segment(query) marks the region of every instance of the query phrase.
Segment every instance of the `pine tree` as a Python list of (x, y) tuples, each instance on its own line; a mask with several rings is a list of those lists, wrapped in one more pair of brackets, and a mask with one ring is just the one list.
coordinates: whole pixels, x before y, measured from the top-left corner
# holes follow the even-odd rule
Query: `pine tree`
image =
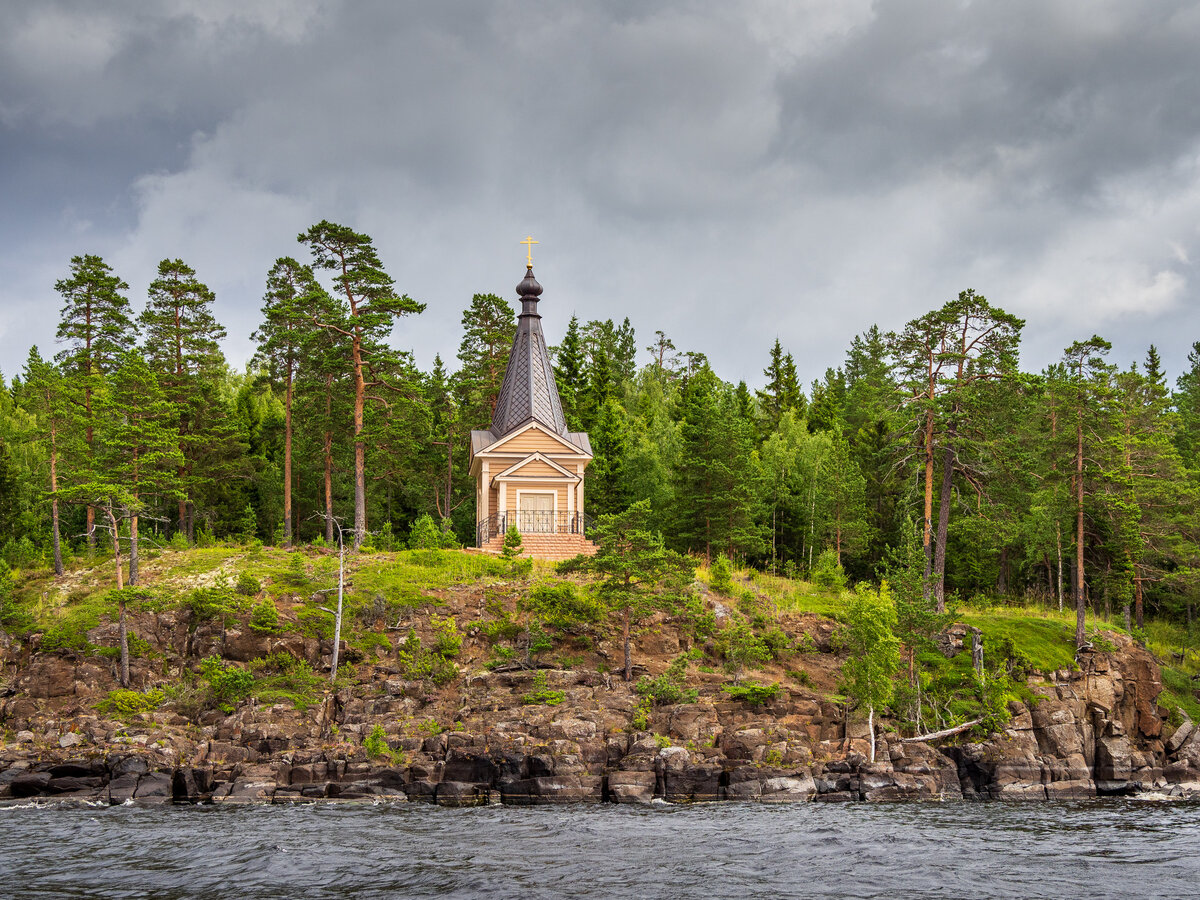
[(41, 430), (47, 442), (49, 454), (49, 480), (48, 484), (51, 507), (51, 520), (53, 563), (56, 576), (64, 573), (63, 561), (58, 490), (59, 461), (64, 449), (78, 444), (76, 424), (60, 370), (42, 359), (35, 345), (30, 351), (25, 370), (25, 384), (31, 407), (41, 424)]
[[(80, 407), (85, 439), (82, 457), (69, 461), (69, 481), (86, 480), (94, 463), (96, 418), (94, 407), (97, 395), (102, 389), (103, 375), (113, 369), (121, 355), (136, 345), (138, 332), (131, 315), (129, 300), (122, 292), (130, 289), (98, 255), (72, 256), (70, 277), (56, 281), (55, 289), (64, 299), (56, 340), (66, 346), (54, 357), (62, 370), (69, 393)], [(87, 538), (89, 550), (94, 548), (94, 509), (87, 510)]]
[(273, 384), (283, 390), (285, 408), (283, 494), (283, 536), (285, 548), (291, 548), (293, 539), (292, 477), (293, 405), (295, 385), (304, 356), (305, 343), (314, 329), (313, 317), (327, 312), (332, 302), (317, 283), (310, 268), (289, 257), (282, 257), (277, 260), (267, 277), (267, 292), (264, 296), (263, 323), (252, 337), (259, 344), (256, 359), (264, 365)]
[(367, 532), (366, 461), (366, 440), (364, 436), (364, 414), (368, 389), (385, 389), (390, 387), (379, 373), (388, 351), (385, 342), (399, 316), (423, 312), (425, 305), (395, 292), (393, 281), (384, 270), (370, 238), (341, 225), (323, 221), (298, 236), (298, 240), (310, 247), (316, 268), (334, 271), (335, 292), (346, 301), (345, 328), (335, 322), (319, 322), (320, 327), (341, 332), (350, 341), (350, 361), (354, 392), (354, 475), (355, 507), (354, 550), (360, 549)]
[(149, 287), (147, 303), (139, 319), (144, 335), (144, 344), (148, 364), (158, 377), (165, 395), (176, 411), (177, 445), (182, 457), (177, 474), (181, 489), (178, 501), (177, 528), (190, 542), (194, 540), (194, 514), (196, 498), (201, 481), (216, 475), (198, 464), (198, 458), (228, 438), (224, 414), (213, 415), (209, 407), (216, 402), (217, 382), (223, 377), (224, 361), (218, 342), (226, 336), (226, 330), (215, 320), (211, 308), (215, 300), (211, 290), (196, 278), (196, 272), (180, 259), (163, 259), (158, 266), (158, 276)]

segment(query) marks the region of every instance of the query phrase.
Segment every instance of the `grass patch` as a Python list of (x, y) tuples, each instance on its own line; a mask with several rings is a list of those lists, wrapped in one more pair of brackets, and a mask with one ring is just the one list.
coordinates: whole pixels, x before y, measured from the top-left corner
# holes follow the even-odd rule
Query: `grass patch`
[(1195, 685), (1190, 675), (1176, 668), (1163, 666), (1161, 671), (1163, 690), (1159, 697), (1159, 703), (1171, 712), (1178, 710), (1185, 712), (1195, 722), (1200, 722), (1200, 704), (1195, 695)]
[(982, 633), (985, 657), (988, 651), (989, 638), (996, 640), (1006, 638), (1028, 658), (1033, 668), (1045, 673), (1075, 667), (1074, 624), (1073, 615), (1069, 624), (1057, 615), (1041, 617), (1030, 616), (1030, 611), (1007, 608), (993, 608), (982, 610), (962, 608), (957, 617), (967, 624), (978, 627)]

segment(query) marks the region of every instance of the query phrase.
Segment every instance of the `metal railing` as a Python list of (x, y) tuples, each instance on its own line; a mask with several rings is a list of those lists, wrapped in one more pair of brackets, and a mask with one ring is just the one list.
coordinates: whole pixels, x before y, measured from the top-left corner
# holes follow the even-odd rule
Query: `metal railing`
[(510, 526), (515, 524), (521, 534), (586, 534), (592, 525), (591, 517), (579, 512), (568, 513), (543, 510), (506, 510), (492, 515), (477, 524), (477, 546), (483, 546), (496, 536), (505, 534)]

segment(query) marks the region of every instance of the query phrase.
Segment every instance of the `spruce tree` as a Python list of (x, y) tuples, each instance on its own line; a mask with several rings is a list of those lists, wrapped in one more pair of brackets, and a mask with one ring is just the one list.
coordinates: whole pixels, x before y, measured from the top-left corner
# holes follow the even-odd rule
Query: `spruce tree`
[(474, 429), (485, 429), (490, 425), (496, 401), (502, 385), (516, 329), (515, 313), (511, 305), (495, 294), (475, 294), (462, 317), (463, 336), (458, 352), (459, 370), (456, 376), (460, 413), (464, 423), (464, 433)]

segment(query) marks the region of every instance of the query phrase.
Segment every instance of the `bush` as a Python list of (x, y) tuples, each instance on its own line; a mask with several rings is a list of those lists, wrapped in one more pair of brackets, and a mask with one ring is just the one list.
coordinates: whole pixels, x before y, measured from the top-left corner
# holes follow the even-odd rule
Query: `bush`
[(334, 632), (334, 616), (320, 609), (309, 607), (301, 607), (295, 611), (297, 622), (297, 627), (301, 634), (307, 637), (324, 640), (332, 640)]
[(550, 688), (545, 671), (539, 671), (535, 675), (531, 690), (522, 697), (522, 704), (527, 705), (543, 704), (553, 706), (562, 703), (565, 698), (565, 692)]
[(143, 693), (131, 690), (118, 689), (109, 692), (107, 696), (96, 705), (96, 710), (104, 714), (126, 717), (155, 710), (164, 702), (165, 696), (163, 691), (156, 689), (147, 691)]
[(381, 725), (376, 724), (363, 742), (363, 748), (371, 759), (382, 757), (389, 754), (389, 748), (386, 739), (386, 735)]
[(516, 524), (514, 523), (509, 526), (506, 532), (500, 556), (502, 559), (513, 561), (520, 557), (523, 551), (523, 544), (521, 536)]
[(643, 676), (635, 686), (635, 692), (659, 704), (695, 703), (698, 697), (698, 690), (685, 688), (686, 669), (689, 659), (688, 654), (681, 654), (674, 660), (663, 674), (654, 678)]
[(731, 616), (731, 621), (722, 629), (717, 640), (717, 648), (725, 660), (725, 669), (738, 678), (746, 667), (758, 667), (770, 661), (772, 654), (765, 642), (755, 634), (746, 620)]
[(411, 680), (423, 680), (428, 679), (440, 686), (448, 683), (458, 676), (458, 668), (443, 656), (424, 648), (415, 630), (410, 628), (409, 634), (404, 642), (397, 647), (397, 655), (398, 667), (405, 678)]
[(439, 549), (442, 544), (442, 535), (429, 514), (423, 514), (417, 518), (413, 524), (408, 544), (410, 550), (419, 550)]
[(206, 621), (226, 617), (242, 609), (244, 604), (227, 584), (218, 584), (213, 586), (193, 590), (186, 596), (183, 605), (189, 609), (197, 620)]
[(219, 657), (211, 656), (201, 660), (201, 677), (208, 685), (212, 702), (224, 712), (232, 712), (233, 704), (247, 697), (254, 684), (254, 676), (249, 670), (227, 665)]
[(571, 581), (542, 581), (533, 586), (521, 602), (522, 608), (543, 620), (547, 625), (567, 631), (581, 630), (602, 620), (605, 610), (603, 604), (586, 592), (582, 592)]
[(456, 621), (454, 616), (440, 617), (433, 615), (430, 620), (434, 635), (434, 652), (447, 659), (455, 657), (460, 653), (463, 637), (456, 627)]
[(261, 582), (249, 573), (243, 572), (239, 576), (234, 589), (236, 593), (242, 596), (249, 597), (257, 595), (262, 589)]
[(732, 566), (730, 560), (722, 553), (714, 562), (710, 570), (710, 588), (715, 591), (729, 596), (733, 588), (732, 577)]
[(821, 553), (814, 566), (811, 576), (811, 581), (816, 585), (829, 590), (844, 590), (846, 586), (846, 579), (843, 567), (838, 563), (836, 551), (826, 550)]
[(751, 682), (742, 684), (727, 684), (722, 686), (722, 690), (726, 692), (732, 700), (744, 702), (752, 706), (758, 706), (778, 697), (780, 690), (779, 684), (763, 685)]
[(268, 596), (255, 605), (252, 610), (249, 623), (251, 629), (262, 634), (276, 634), (280, 632), (280, 622), (277, 609), (273, 600)]
[(4, 560), (0, 560), (0, 627), (15, 631), (24, 631), (33, 626), (34, 620), (27, 610), (18, 604), (15, 598), (15, 586), (9, 565)]

